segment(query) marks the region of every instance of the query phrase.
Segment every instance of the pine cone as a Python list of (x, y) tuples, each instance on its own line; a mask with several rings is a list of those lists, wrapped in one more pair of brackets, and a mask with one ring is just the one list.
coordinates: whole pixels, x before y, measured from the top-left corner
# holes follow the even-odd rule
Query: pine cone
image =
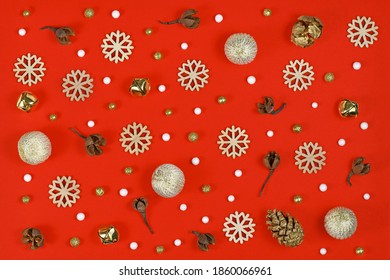
[(266, 224), (270, 226), (268, 228), (272, 233), (273, 237), (277, 239), (281, 245), (285, 245), (287, 247), (295, 247), (299, 245), (303, 242), (304, 233), (302, 228), (299, 222), (293, 217), (288, 214), (286, 215), (281, 211), (275, 209), (273, 210), (268, 210), (267, 217), (266, 215), (267, 220)]

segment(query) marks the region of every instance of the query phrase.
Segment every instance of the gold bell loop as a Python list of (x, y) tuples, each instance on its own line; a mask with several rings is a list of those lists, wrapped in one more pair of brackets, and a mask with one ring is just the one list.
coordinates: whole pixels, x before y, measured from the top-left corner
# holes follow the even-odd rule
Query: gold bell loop
[(16, 104), (19, 109), (26, 112), (30, 112), (33, 107), (38, 103), (38, 98), (31, 93), (26, 91), (27, 92), (22, 92)]
[(150, 84), (149, 79), (145, 78), (135, 78), (132, 82), (132, 83), (129, 90), (132, 95), (141, 96), (146, 96), (149, 92), (151, 88)]
[(357, 117), (358, 115), (358, 103), (354, 101), (351, 101), (347, 99), (345, 99), (341, 101), (339, 105), (339, 112), (342, 117)]
[(100, 228), (98, 231), (98, 235), (100, 239), (103, 244), (111, 244), (115, 243), (119, 241), (119, 234), (117, 230), (114, 226), (110, 225), (112, 226), (104, 227)]

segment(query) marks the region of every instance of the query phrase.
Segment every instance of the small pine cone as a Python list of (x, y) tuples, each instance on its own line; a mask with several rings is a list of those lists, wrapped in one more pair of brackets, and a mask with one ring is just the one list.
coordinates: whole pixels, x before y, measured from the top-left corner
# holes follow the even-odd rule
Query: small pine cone
[(299, 245), (303, 242), (304, 233), (302, 228), (299, 222), (293, 217), (288, 214), (286, 215), (281, 211), (274, 209), (273, 211), (268, 209), (267, 217), (266, 215), (267, 220), (266, 224), (269, 225), (268, 228), (272, 233), (273, 237), (278, 240), (279, 244), (284, 245), (287, 247), (295, 247)]

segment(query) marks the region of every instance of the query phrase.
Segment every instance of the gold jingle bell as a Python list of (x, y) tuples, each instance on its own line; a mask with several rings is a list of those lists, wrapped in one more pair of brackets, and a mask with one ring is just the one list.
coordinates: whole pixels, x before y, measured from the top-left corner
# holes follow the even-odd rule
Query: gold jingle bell
[(342, 117), (357, 117), (358, 115), (358, 103), (354, 101), (350, 101), (350, 100), (345, 99), (341, 101), (339, 105), (339, 112)]
[(30, 112), (30, 111), (38, 102), (38, 98), (35, 96), (30, 92), (22, 92), (16, 104), (19, 109), (26, 112)]
[(119, 234), (117, 230), (114, 226), (109, 226), (107, 227), (103, 227), (98, 230), (98, 234), (102, 243), (105, 244), (112, 244), (117, 242), (118, 240), (119, 242)]
[(149, 92), (151, 87), (150, 84), (149, 79), (145, 78), (135, 78), (132, 82), (132, 83), (129, 90), (132, 95), (141, 96), (146, 96)]

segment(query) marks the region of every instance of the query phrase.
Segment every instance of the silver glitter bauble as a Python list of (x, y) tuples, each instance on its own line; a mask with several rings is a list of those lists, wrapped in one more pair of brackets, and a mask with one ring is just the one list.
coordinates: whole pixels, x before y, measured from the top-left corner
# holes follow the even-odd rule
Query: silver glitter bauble
[(258, 48), (256, 42), (252, 36), (248, 34), (242, 33), (235, 33), (230, 36), (227, 40), (225, 44), (224, 49), (225, 54), (229, 61), (235, 64), (242, 65), (247, 64), (253, 61), (256, 56)]
[(43, 133), (39, 131), (33, 131), (24, 134), (18, 141), (18, 150), (20, 158), (25, 162), (31, 165), (36, 165), (41, 163), (47, 160), (51, 154), (52, 147), (49, 138)]
[(345, 239), (351, 237), (355, 232), (357, 228), (357, 220), (355, 215), (353, 211), (347, 208), (343, 207), (336, 207), (327, 212), (324, 221), (325, 228), (328, 234), (334, 238), (339, 239)]
[(179, 194), (182, 190), (184, 186), (185, 180), (184, 174), (181, 169), (176, 166), (172, 164), (163, 164), (158, 167), (153, 173), (151, 182), (154, 190), (157, 194), (161, 196), (166, 198), (170, 198), (175, 196)]

